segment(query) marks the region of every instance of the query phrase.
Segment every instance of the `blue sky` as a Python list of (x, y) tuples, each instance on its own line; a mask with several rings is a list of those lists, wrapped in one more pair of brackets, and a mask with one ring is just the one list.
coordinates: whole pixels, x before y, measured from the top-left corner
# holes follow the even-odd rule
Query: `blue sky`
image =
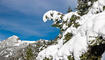
[(52, 27), (51, 26), (52, 21), (51, 23), (51, 21), (49, 21), (46, 23), (43, 22), (42, 18), (44, 13), (48, 11), (49, 10), (56, 10), (61, 12), (66, 13), (68, 7), (72, 7), (70, 8), (74, 9), (76, 5), (76, 0), (0, 0), (0, 40), (3, 40), (13, 35), (15, 35), (19, 36), (21, 40), (33, 40), (44, 39), (51, 40), (55, 38), (59, 33), (59, 29)]

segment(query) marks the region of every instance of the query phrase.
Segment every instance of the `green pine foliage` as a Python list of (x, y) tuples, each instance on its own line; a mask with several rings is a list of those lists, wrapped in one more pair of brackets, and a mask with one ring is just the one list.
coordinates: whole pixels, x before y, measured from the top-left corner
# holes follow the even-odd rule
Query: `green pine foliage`
[(53, 58), (46, 58), (46, 57), (42, 60), (53, 60)]
[(71, 56), (66, 57), (69, 59), (67, 60), (73, 60), (75, 59)]
[(70, 24), (69, 22), (68, 27), (72, 26), (72, 25), (77, 28), (81, 25), (77, 22), (75, 21), (78, 19), (80, 19), (80, 17), (75, 15), (71, 15), (73, 16), (70, 18)]
[(57, 24), (52, 24), (52, 27), (59, 27), (60, 29), (61, 26), (61, 24), (60, 26), (58, 22)]
[(96, 36), (96, 39), (91, 41), (91, 43), (88, 48), (89, 48), (87, 52), (83, 54), (80, 58), (82, 60), (101, 60), (102, 54), (104, 53), (105, 49), (105, 40), (103, 40), (102, 36), (98, 36), (97, 38)]
[(71, 39), (73, 35), (72, 33), (67, 33), (65, 36), (64, 40), (67, 40), (63, 43), (65, 43)]
[[(95, 1), (98, 1), (96, 0), (78, 0), (78, 7), (77, 5), (78, 14), (82, 16), (83, 15), (88, 13), (89, 9), (93, 4)], [(91, 2), (90, 6), (89, 4), (88, 6), (88, 2)]]
[(72, 11), (72, 10), (69, 6), (67, 13), (73, 12)]
[(62, 23), (61, 25), (62, 21), (63, 20), (58, 20), (60, 21), (56, 20), (54, 24), (52, 24), (52, 27), (56, 27), (61, 29), (62, 27)]
[(78, 28), (80, 25), (78, 22), (74, 24), (74, 27)]
[(34, 55), (33, 56), (33, 52), (31, 48), (27, 48), (26, 53), (26, 60), (32, 60)]
[(105, 44), (105, 40), (101, 37), (103, 36), (100, 36), (96, 37), (96, 39), (88, 42), (92, 42), (90, 44), (90, 46), (94, 46), (98, 45)]
[(103, 6), (103, 10), (105, 10), (105, 6)]
[(51, 59), (44, 57), (46, 58), (42, 60), (49, 60)]
[(89, 6), (88, 5), (88, 1), (87, 0), (81, 1), (83, 0), (78, 0), (78, 4), (77, 8), (78, 10), (78, 14), (82, 16), (83, 15), (87, 13), (88, 11)]
[(71, 22), (74, 22), (81, 17), (74, 15), (72, 15), (71, 19), (70, 17)]
[(80, 55), (80, 60), (101, 60), (101, 57), (105, 49), (105, 45), (98, 45), (100, 46), (97, 45), (92, 47), (89, 46), (89, 47), (88, 51), (81, 56)]

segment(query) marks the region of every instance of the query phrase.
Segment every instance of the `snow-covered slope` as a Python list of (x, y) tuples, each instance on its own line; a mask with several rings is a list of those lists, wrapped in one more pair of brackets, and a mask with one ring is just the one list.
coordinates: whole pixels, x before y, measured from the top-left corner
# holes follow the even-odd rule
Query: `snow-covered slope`
[(6, 57), (13, 56), (16, 52), (17, 54), (17, 51), (22, 49), (26, 47), (31, 43), (35, 43), (35, 41), (22, 41), (19, 39), (20, 38), (14, 35), (10, 37), (5, 40), (1, 41), (0, 46), (0, 56)]
[[(89, 50), (89, 46), (91, 46), (95, 44), (99, 45), (99, 43), (98, 43), (96, 38), (100, 36), (103, 38), (101, 41), (102, 44), (105, 44), (105, 38), (104, 40), (105, 36), (105, 12), (103, 8), (105, 5), (105, 0), (99, 0), (95, 2), (94, 2), (93, 6), (90, 8), (88, 13), (82, 16), (80, 16), (77, 14), (77, 10), (76, 12), (72, 12), (65, 14), (59, 13), (61, 12), (53, 11), (54, 10), (49, 11), (46, 13), (45, 14), (43, 18), (44, 22), (46, 22), (48, 20), (52, 20), (55, 22), (52, 24), (58, 23), (56, 22), (60, 20), (67, 21), (67, 23), (70, 23), (71, 22), (70, 19), (72, 16), (73, 15), (79, 16), (80, 18), (81, 19), (77, 19), (76, 22), (77, 22), (81, 25), (77, 28), (72, 25), (70, 27), (68, 26), (66, 25), (68, 24), (62, 23), (59, 24), (63, 24), (63, 28), (61, 28), (65, 30), (66, 31), (62, 32), (62, 38), (60, 39), (58, 39), (58, 44), (56, 44), (52, 45), (41, 51), (38, 55), (37, 60), (42, 60), (46, 58), (52, 59), (55, 60), (68, 60), (68, 56), (74, 57), (75, 60), (80, 60), (80, 57)], [(73, 37), (68, 41), (65, 43), (64, 44), (65, 36), (68, 33), (72, 33), (73, 35)]]

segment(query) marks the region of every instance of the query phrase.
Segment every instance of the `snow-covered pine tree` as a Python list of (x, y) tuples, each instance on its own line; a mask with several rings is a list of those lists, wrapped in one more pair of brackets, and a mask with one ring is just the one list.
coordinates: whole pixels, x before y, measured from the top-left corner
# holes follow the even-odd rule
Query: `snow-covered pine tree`
[(88, 13), (89, 9), (90, 7), (91, 9), (91, 7), (95, 1), (98, 1), (96, 0), (78, 0), (78, 7), (77, 5), (78, 14), (82, 16), (83, 15)]
[[(58, 41), (58, 43), (50, 46), (48, 47), (44, 50), (40, 52), (37, 58), (37, 60), (40, 59), (49, 58), (50, 60), (50, 58), (54, 60), (101, 60), (102, 54), (104, 53), (105, 49), (105, 31), (104, 33), (105, 29), (105, 12), (103, 11), (105, 7), (104, 8), (105, 4), (104, 5), (105, 1), (105, 0), (78, 0), (78, 2), (77, 11), (75, 12), (70, 12), (66, 14), (64, 14), (60, 12), (52, 10), (51, 10), (44, 14), (43, 19), (45, 23), (48, 20), (52, 20), (54, 21), (53, 24), (58, 24), (58, 26), (54, 26), (58, 28), (59, 27), (61, 31), (62, 34), (59, 34), (63, 37), (57, 39)], [(51, 51), (50, 53), (49, 55), (49, 51)], [(53, 48), (55, 49), (50, 49)], [(59, 26), (60, 24), (60, 27)]]
[(71, 7), (70, 6), (67, 11), (67, 13), (73, 12), (72, 11)]

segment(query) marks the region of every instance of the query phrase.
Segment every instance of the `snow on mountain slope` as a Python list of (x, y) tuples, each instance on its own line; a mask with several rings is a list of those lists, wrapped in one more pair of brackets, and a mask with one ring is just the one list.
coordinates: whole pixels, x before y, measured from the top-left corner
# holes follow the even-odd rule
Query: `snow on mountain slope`
[[(86, 15), (81, 16), (79, 20), (75, 21), (77, 22), (81, 25), (77, 28), (73, 27), (74, 26), (69, 27), (65, 27), (68, 28), (62, 33), (63, 37), (62, 38), (58, 40), (58, 44), (52, 45), (41, 51), (38, 55), (37, 60), (42, 60), (46, 58), (50, 58), (49, 59), (53, 58), (53, 60), (68, 60), (68, 58), (66, 57), (70, 56), (74, 56), (75, 60), (80, 60), (80, 56), (84, 53), (88, 51), (88, 46), (92, 44), (90, 43), (95, 40), (97, 36), (103, 36), (101, 37), (105, 38), (105, 11), (103, 11), (103, 6), (105, 6), (105, 0), (99, 0), (95, 2), (92, 7)], [(63, 14), (56, 11), (56, 12), (52, 10), (50, 11), (49, 11), (46, 13), (45, 14), (43, 18), (44, 22), (45, 22), (48, 20), (46, 19), (51, 20), (51, 18), (54, 22), (55, 24), (56, 20), (61, 20), (71, 22), (67, 20), (70, 19), (73, 14), (77, 16), (79, 16), (79, 15), (75, 13), (77, 12), (71, 12), (67, 14)], [(64, 39), (66, 34), (68, 33), (72, 33), (73, 35), (73, 36), (69, 41), (64, 44), (63, 44), (65, 39)], [(58, 18), (61, 17), (62, 17), (63, 15), (63, 18)], [(64, 29), (66, 28), (64, 27), (63, 27)], [(53, 16), (51, 15), (54, 14)], [(105, 43), (104, 41), (103, 43)], [(98, 12), (100, 13), (97, 13)]]
[[(30, 57), (34, 59), (32, 60), (35, 60), (39, 52), (46, 48), (47, 47), (57, 41), (52, 40), (54, 41), (51, 40), (47, 41), (49, 40), (45, 40), (41, 39), (37, 41), (30, 41), (20, 40), (19, 37), (18, 37), (14, 35), (10, 37), (5, 40), (1, 41), (0, 46), (0, 58), (7, 58), (3, 60), (28, 60)], [(30, 53), (31, 55), (29, 58)]]
[(30, 43), (34, 43), (36, 41), (22, 41), (19, 39), (20, 38), (14, 35), (5, 40), (1, 41), (0, 46), (1, 47), (14, 46), (18, 46), (23, 44), (27, 44), (28, 45)]
[(35, 43), (35, 41), (22, 41), (19, 39), (20, 38), (14, 35), (5, 40), (1, 41), (0, 46), (0, 56), (6, 57), (13, 56), (16, 52), (17, 54), (17, 51), (22, 49), (26, 47), (31, 43)]

